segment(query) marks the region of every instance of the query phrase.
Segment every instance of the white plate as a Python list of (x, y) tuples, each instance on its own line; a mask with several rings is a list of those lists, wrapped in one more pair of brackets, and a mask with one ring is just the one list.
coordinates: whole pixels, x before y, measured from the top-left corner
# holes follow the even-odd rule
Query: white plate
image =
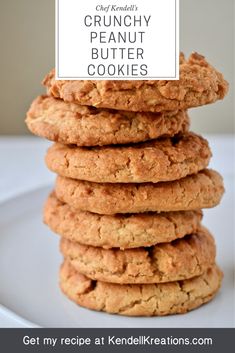
[(229, 327), (234, 326), (233, 255), (233, 231), (232, 214), (233, 210), (232, 199), (232, 179), (226, 178), (226, 184), (227, 192), (220, 207), (207, 211), (203, 222), (214, 232), (218, 247), (218, 261), (225, 274), (222, 289), (217, 297), (210, 303), (194, 311), (184, 315), (179, 315), (157, 318), (131, 318), (90, 311), (77, 306), (61, 294), (58, 285), (58, 271), (61, 259), (58, 249), (58, 237), (52, 234), (42, 222), (42, 207), (50, 188), (44, 188), (19, 196), (0, 205), (0, 304), (0, 326), (6, 317), (11, 327), (33, 326), (48, 327)]

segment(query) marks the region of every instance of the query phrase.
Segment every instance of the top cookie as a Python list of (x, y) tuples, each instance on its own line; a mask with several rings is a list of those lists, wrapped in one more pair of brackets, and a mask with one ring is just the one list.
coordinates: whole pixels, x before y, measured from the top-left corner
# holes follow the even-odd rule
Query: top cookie
[(228, 84), (220, 73), (208, 63), (204, 57), (194, 52), (187, 61), (182, 53), (180, 59), (180, 80), (173, 81), (159, 80), (138, 80), (132, 81), (122, 80), (118, 81), (112, 80), (111, 81), (103, 80), (99, 81), (95, 80), (55, 80), (55, 70), (53, 69), (46, 77), (43, 82), (47, 89), (49, 94), (57, 98), (61, 98), (65, 101), (72, 102), (83, 105), (89, 105), (102, 108), (108, 108), (132, 111), (149, 111), (153, 112), (181, 110), (206, 104), (212, 103), (220, 99), (224, 98), (228, 90)]

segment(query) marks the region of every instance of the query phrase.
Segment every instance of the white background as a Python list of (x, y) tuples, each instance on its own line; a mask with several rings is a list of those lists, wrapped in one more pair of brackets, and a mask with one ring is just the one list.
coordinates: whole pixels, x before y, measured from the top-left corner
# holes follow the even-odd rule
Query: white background
[[(82, 2), (77, 0), (57, 0), (57, 10), (58, 18), (56, 27), (57, 31), (56, 47), (56, 53), (57, 79), (94, 79), (126, 79), (167, 78), (178, 79), (178, 73), (175, 67), (178, 67), (178, 40), (176, 39), (178, 32), (175, 19), (178, 0), (150, 0), (146, 1), (140, 0), (91, 0)], [(135, 27), (134, 26), (128, 27), (86, 27), (84, 23), (84, 19), (86, 15), (98, 15), (102, 17), (126, 15), (139, 17), (140, 15), (151, 16), (148, 28), (144, 25)], [(88, 76), (87, 69), (88, 64), (103, 64), (107, 65), (112, 64), (118, 65), (147, 64), (148, 68), (148, 76), (133, 77), (123, 76), (119, 77), (115, 76)], [(144, 49), (144, 60), (96, 60), (91, 60), (91, 47), (140, 47)], [(127, 44), (101, 44), (97, 41), (90, 43), (90, 31), (123, 32), (144, 31), (144, 43)], [(96, 6), (101, 4), (105, 6), (112, 4), (118, 6), (133, 5), (137, 5), (139, 11), (111, 11), (107, 12), (101, 11), (96, 11)]]

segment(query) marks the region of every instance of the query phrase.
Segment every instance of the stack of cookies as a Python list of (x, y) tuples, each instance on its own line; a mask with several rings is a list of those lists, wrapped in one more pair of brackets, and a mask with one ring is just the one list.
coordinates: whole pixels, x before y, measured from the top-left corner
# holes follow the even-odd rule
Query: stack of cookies
[(215, 261), (216, 250), (213, 237), (208, 230), (201, 225), (202, 209), (216, 206), (220, 201), (224, 191), (222, 177), (215, 171), (207, 169), (211, 156), (211, 151), (205, 139), (189, 131), (188, 108), (211, 103), (226, 96), (228, 85), (221, 75), (201, 55), (193, 53), (188, 60), (180, 56), (180, 81), (56, 81), (54, 70), (50, 72), (44, 81), (49, 96), (40, 96), (33, 102), (25, 120), (32, 133), (56, 142), (49, 149), (46, 156), (46, 162), (49, 169), (58, 174), (54, 191), (49, 195), (44, 212), (44, 221), (53, 231), (61, 236), (60, 248), (65, 260), (60, 271), (60, 282), (63, 292), (78, 304), (91, 309), (132, 316), (154, 316), (187, 312), (212, 299), (220, 287), (222, 274)]

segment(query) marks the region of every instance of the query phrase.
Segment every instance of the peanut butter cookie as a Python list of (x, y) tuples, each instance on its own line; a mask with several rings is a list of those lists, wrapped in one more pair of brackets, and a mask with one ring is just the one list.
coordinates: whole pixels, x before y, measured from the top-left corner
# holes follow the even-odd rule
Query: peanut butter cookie
[(186, 211), (205, 208), (210, 208), (215, 206), (219, 203), (224, 192), (224, 188), (222, 178), (216, 171), (206, 169), (196, 174), (188, 176), (180, 180), (167, 182), (134, 184), (103, 184), (77, 180), (58, 176), (56, 182), (55, 191), (58, 199), (81, 211), (87, 211), (102, 214), (131, 213), (139, 213), (152, 211), (157, 212), (182, 211)]
[(127, 316), (160, 316), (172, 314), (182, 314), (194, 309), (211, 300), (215, 295), (220, 287), (223, 275), (219, 268), (215, 264), (202, 275), (191, 279), (174, 282), (155, 284), (136, 284), (128, 285), (112, 284), (99, 281), (94, 281), (76, 271), (67, 260), (61, 267), (60, 276), (60, 285), (63, 292), (72, 300), (78, 304), (89, 309)]
[(45, 205), (44, 212), (44, 221), (51, 229), (51, 230), (65, 238), (82, 244), (106, 248), (120, 248), (122, 249), (135, 248), (143, 246), (148, 247), (159, 243), (168, 242), (184, 237), (185, 235), (195, 233), (199, 228), (202, 217), (202, 211), (186, 211), (178, 212), (130, 214), (106, 215), (99, 215), (94, 213), (75, 210), (68, 205), (62, 202), (57, 199), (54, 192), (49, 197)]
[(149, 111), (154, 112), (182, 110), (214, 102), (225, 97), (228, 90), (228, 84), (220, 73), (208, 63), (204, 57), (194, 52), (187, 61), (181, 53), (180, 62), (180, 79), (175, 81), (157, 80), (122, 80), (101, 80), (97, 81), (87, 80), (65, 80), (55, 80), (55, 71), (53, 70), (47, 75), (43, 82), (47, 88), (48, 94), (57, 98), (61, 98), (65, 101), (85, 105), (122, 110), (139, 111)]
[(75, 179), (84, 180), (101, 183), (134, 183), (170, 181), (180, 179), (188, 175), (196, 173), (208, 166), (211, 156), (211, 152), (206, 140), (199, 136), (193, 133), (188, 133), (182, 136), (161, 139), (130, 146), (110, 146), (89, 148), (68, 146), (60, 144), (55, 144), (49, 148), (46, 157), (46, 164), (50, 170), (62, 176), (69, 177)]
[(32, 104), (27, 114), (26, 123), (30, 131), (36, 135), (46, 138), (53, 141), (65, 144), (73, 144), (79, 146), (98, 146), (113, 144), (123, 144), (140, 142), (158, 138), (162, 136), (174, 136), (175, 134), (188, 132), (189, 126), (189, 118), (186, 111), (153, 113), (143, 112), (133, 112), (103, 109), (99, 109), (94, 107), (83, 106), (72, 103), (67, 103), (62, 100), (51, 97), (43, 96), (39, 96)]
[(62, 238), (60, 245), (61, 251), (64, 257), (68, 259), (71, 264), (76, 270), (94, 280), (99, 280), (104, 282), (124, 284), (151, 283), (160, 283), (188, 279), (202, 274), (210, 267), (214, 264), (216, 252), (214, 240), (209, 231), (202, 227), (195, 233), (169, 243), (163, 243), (147, 248), (141, 248), (124, 250), (116, 249), (104, 249), (97, 247), (87, 246)]

